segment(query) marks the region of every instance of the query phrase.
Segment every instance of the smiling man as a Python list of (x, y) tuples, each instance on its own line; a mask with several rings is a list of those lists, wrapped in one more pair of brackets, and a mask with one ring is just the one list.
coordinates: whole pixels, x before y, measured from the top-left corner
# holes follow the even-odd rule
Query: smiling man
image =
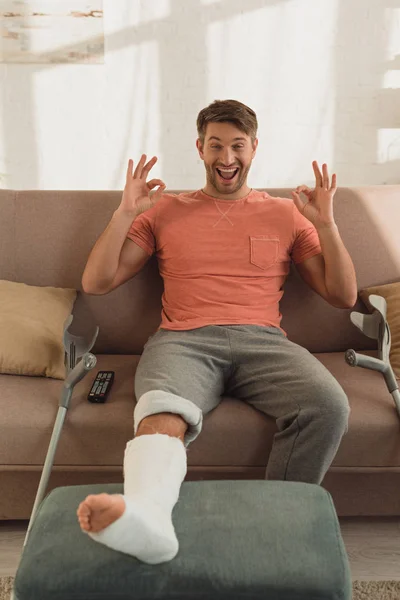
[(330, 181), (326, 165), (313, 164), (316, 182), (314, 191), (302, 185), (292, 192), (292, 199), (275, 197), (249, 187), (246, 180), (257, 149), (257, 119), (253, 110), (236, 100), (215, 101), (199, 113), (197, 148), (206, 168), (206, 185), (200, 190), (178, 194), (165, 193), (165, 184), (159, 179), (146, 180), (157, 158), (147, 161), (144, 154), (133, 173), (133, 161), (129, 160), (122, 202), (90, 254), (82, 279), (83, 290), (93, 294), (107, 294), (137, 274), (153, 253), (157, 258), (164, 286), (160, 327), (147, 341), (135, 375), (134, 437), (126, 446), (124, 458), (124, 495), (89, 495), (76, 510), (81, 527), (95, 541), (154, 565), (176, 557), (179, 547), (171, 517), (187, 470), (186, 447), (201, 434), (203, 416), (217, 407), (223, 394), (232, 395), (276, 420), (277, 430), (266, 470), (267, 479), (290, 480), (320, 484), (334, 458), (348, 426), (350, 408), (346, 394), (332, 374), (308, 350), (290, 341), (280, 324), (279, 302), (283, 295), (282, 288), (293, 260), (303, 279), (325, 300), (337, 308), (350, 308), (357, 300), (357, 285), (353, 264), (338, 232), (333, 213), (336, 176)]
[(258, 143), (258, 139), (243, 135), (233, 124), (224, 122), (210, 122), (207, 127), (207, 134), (203, 133), (204, 127), (201, 114), (198, 120), (198, 126), (200, 130), (197, 146), (200, 155), (204, 162), (207, 181), (203, 191), (212, 196), (222, 195), (223, 199), (234, 200), (239, 199), (250, 192), (247, 182), (247, 178)]

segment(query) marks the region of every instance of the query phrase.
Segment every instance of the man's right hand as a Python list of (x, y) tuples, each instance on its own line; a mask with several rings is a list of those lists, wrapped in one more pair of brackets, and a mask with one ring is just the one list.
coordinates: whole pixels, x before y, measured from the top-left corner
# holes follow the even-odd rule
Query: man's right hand
[[(146, 155), (143, 154), (133, 174), (133, 161), (129, 158), (126, 176), (126, 182), (121, 202), (117, 210), (120, 212), (130, 215), (134, 218), (143, 212), (153, 207), (160, 198), (166, 187), (163, 181), (159, 179), (153, 179), (146, 183), (147, 177), (151, 169), (157, 161), (157, 157), (153, 157), (146, 165)], [(151, 193), (152, 189), (159, 186), (157, 191)]]

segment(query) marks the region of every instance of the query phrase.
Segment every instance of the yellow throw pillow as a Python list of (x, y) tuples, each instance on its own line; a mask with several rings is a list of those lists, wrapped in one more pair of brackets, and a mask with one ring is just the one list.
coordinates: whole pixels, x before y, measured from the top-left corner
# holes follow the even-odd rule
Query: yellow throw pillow
[(387, 305), (387, 320), (391, 334), (391, 348), (389, 358), (391, 365), (397, 379), (400, 379), (400, 281), (394, 283), (370, 287), (359, 291), (359, 295), (366, 306), (372, 312), (372, 308), (368, 301), (369, 296), (372, 294), (381, 296), (385, 298)]
[(0, 280), (0, 373), (7, 374), (37, 376), (43, 376), (58, 379), (65, 379), (66, 373), (64, 362), (64, 349), (63, 342), (64, 324), (67, 318), (71, 313), (77, 294), (76, 289), (49, 287), (41, 287), (5, 280)]

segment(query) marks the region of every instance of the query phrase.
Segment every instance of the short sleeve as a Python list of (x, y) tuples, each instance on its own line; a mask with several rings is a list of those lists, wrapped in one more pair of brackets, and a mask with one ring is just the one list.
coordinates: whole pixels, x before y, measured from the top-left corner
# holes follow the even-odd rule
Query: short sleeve
[(292, 246), (291, 255), (293, 261), (296, 264), (300, 263), (309, 258), (322, 252), (322, 250), (319, 239), (318, 233), (314, 225), (305, 217), (300, 212), (293, 202), (294, 232), (294, 242)]
[(154, 231), (153, 215), (147, 213), (153, 213), (153, 209), (151, 209), (142, 213), (134, 220), (126, 236), (133, 241), (149, 254), (150, 256), (155, 252), (156, 246)]

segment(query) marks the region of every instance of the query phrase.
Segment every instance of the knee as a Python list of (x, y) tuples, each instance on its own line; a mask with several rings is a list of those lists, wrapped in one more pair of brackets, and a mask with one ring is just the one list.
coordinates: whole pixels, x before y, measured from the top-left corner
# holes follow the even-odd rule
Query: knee
[(186, 432), (188, 428), (188, 424), (186, 422), (180, 415), (169, 413), (157, 413), (143, 418), (138, 427), (136, 436), (148, 434), (160, 433), (180, 438), (183, 441)]
[(186, 446), (195, 439), (200, 432), (202, 427), (202, 411), (198, 406), (189, 400), (175, 394), (161, 390), (151, 390), (146, 392), (139, 398), (134, 411), (134, 431), (136, 436), (139, 429), (142, 434), (145, 426), (146, 433), (162, 432), (182, 438), (184, 435)]
[(343, 389), (339, 385), (333, 389), (326, 406), (327, 414), (329, 415), (329, 419), (337, 428), (342, 428), (347, 434), (349, 417), (351, 410), (348, 398)]

